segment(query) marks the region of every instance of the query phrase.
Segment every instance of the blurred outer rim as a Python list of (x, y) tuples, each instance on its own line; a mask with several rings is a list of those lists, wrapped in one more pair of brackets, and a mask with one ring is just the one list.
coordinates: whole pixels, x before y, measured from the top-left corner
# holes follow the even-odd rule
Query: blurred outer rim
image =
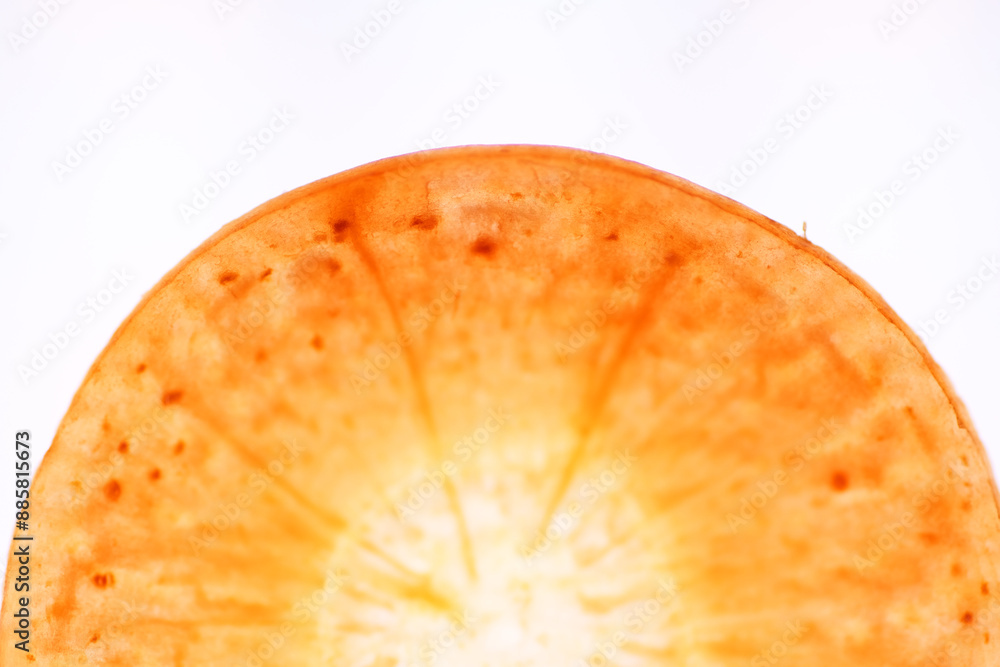
[[(336, 185), (366, 176), (397, 171), (406, 179), (405, 170), (441, 157), (458, 155), (473, 156), (508, 156), (526, 158), (565, 157), (649, 179), (703, 200), (728, 213), (751, 222), (797, 249), (818, 259), (860, 291), (887, 320), (900, 330), (921, 356), (954, 410), (959, 427), (967, 431), (978, 446), (979, 463), (988, 473), (998, 519), (1000, 519), (1000, 496), (987, 453), (976, 431), (966, 408), (943, 371), (931, 356), (922, 341), (869, 284), (825, 250), (803, 238), (785, 226), (760, 214), (729, 198), (681, 178), (636, 162), (609, 155), (579, 149), (544, 145), (519, 144), (515, 145), (474, 145), (432, 149), (382, 159), (335, 174), (277, 196), (225, 225), (190, 253), (149, 290), (119, 327), (91, 366), (76, 392), (63, 418), (73, 411), (83, 389), (104, 356), (154, 294), (169, 285), (180, 271), (224, 238), (249, 226), (264, 216), (284, 208), (302, 198)], [(51, 444), (36, 472), (33, 481), (37, 480), (60, 438), (63, 428), (62, 420)], [(4, 593), (9, 589), (12, 573), (9, 558)], [(8, 599), (5, 595), (2, 614), (8, 611)], [(16, 545), (12, 539), (9, 553)]]

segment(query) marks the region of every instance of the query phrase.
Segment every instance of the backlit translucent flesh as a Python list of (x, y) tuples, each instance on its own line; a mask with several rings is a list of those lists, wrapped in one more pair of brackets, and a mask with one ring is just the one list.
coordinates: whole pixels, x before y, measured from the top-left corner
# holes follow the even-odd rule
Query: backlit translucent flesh
[[(679, 665), (994, 665), (998, 514), (988, 466), (963, 409), (932, 361), (882, 300), (836, 262), (772, 222), (678, 179), (623, 162), (557, 149), (518, 147), (445, 151), (377, 163), (291, 193), (235, 222), (178, 267), (123, 326), (84, 382), (36, 479), (36, 654), (44, 665), (549, 665), (560, 664)], [(2, 664), (29, 664), (5, 641)]]

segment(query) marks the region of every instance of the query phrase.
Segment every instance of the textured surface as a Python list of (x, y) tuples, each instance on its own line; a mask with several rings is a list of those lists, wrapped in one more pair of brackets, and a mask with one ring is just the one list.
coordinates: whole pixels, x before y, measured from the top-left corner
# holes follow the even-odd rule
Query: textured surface
[[(674, 177), (620, 160), (543, 147), (478, 147), (426, 153), (374, 163), (286, 194), (227, 226), (168, 275), (118, 331), (77, 394), (35, 482), (34, 652), (44, 665), (511, 665), (600, 664), (601, 651), (621, 665), (994, 665), (999, 654), (989, 634), (1000, 612), (997, 501), (988, 465), (964, 409), (920, 343), (870, 288), (822, 251), (754, 212)], [(5, 666), (28, 660), (6, 640), (0, 650)], [(5, 604), (3, 636), (12, 630)]]

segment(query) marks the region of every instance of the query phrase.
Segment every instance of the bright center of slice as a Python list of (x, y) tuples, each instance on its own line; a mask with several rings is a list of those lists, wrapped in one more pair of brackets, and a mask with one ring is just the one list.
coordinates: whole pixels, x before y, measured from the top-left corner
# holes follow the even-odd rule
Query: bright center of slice
[[(671, 653), (678, 640), (670, 622), (680, 606), (680, 594), (670, 574), (636, 566), (635, 550), (640, 545), (629, 536), (643, 535), (638, 509), (624, 494), (608, 492), (587, 506), (572, 500), (559, 509), (548, 524), (540, 527), (521, 518), (531, 516), (530, 500), (538, 491), (473, 485), (462, 486), (462, 508), (474, 553), (475, 576), (462, 567), (461, 541), (444, 487), (434, 491), (419, 508), (402, 520), (380, 513), (365, 530), (379, 539), (379, 548), (369, 548), (352, 538), (330, 563), (345, 573), (343, 586), (324, 608), (319, 624), (332, 658), (349, 661), (343, 664), (420, 666), (597, 665), (643, 665), (650, 655)], [(389, 558), (385, 552), (404, 555)]]

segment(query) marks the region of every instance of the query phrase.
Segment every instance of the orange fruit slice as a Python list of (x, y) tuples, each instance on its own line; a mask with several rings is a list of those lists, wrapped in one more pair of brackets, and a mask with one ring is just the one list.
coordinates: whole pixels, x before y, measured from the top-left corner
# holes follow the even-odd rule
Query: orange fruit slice
[(998, 503), (990, 468), (963, 405), (921, 343), (871, 287), (822, 250), (759, 214), (678, 178), (633, 163), (567, 149), (513, 146), (439, 150), (372, 163), (285, 194), (226, 226), (167, 275), (121, 327), (84, 380), (38, 473), (33, 492), (31, 654), (13, 648), (15, 558), (8, 568), (0, 653), (4, 665), (280, 665), (408, 666), (413, 665), (817, 665), (998, 665)]

